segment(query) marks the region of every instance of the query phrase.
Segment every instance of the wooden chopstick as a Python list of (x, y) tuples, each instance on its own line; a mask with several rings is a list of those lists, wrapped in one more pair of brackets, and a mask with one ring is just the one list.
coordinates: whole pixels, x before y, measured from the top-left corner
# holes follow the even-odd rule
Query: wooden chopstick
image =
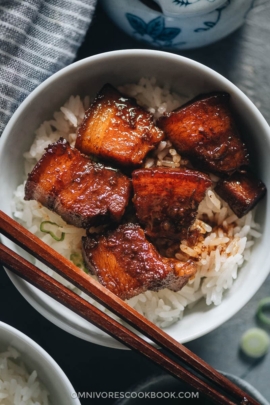
[(206, 383), (202, 381), (178, 364), (165, 355), (128, 329), (91, 304), (86, 301), (42, 271), (0, 243), (0, 260), (5, 266), (24, 279), (76, 313), (129, 347), (138, 351), (143, 354), (174, 375), (180, 378), (207, 395), (218, 403), (223, 404), (236, 404), (229, 400)]
[[(233, 402), (206, 382), (202, 381), (163, 354), (127, 329), (124, 335), (122, 324), (118, 324), (105, 314), (98, 311), (95, 307), (91, 306), (91, 313), (96, 315), (92, 321), (82, 314), (89, 310), (81, 311), (80, 315), (115, 337), (130, 347), (138, 350), (170, 372), (193, 386), (220, 404), (258, 404), (255, 400), (197, 356), (138, 313), (127, 304), (82, 271), (43, 242), (1, 211), (0, 212), (0, 232), (57, 272), (66, 279), (116, 314), (156, 343), (191, 366), (197, 372), (208, 378), (211, 383), (215, 383), (221, 391), (234, 398), (235, 402)], [(12, 270), (16, 260), (20, 260), (25, 270), (26, 263), (22, 258), (18, 259), (13, 252), (13, 262), (10, 263), (11, 252), (7, 253), (2, 257), (4, 247), (1, 247), (1, 260)], [(54, 280), (53, 285), (65, 291), (65, 295), (70, 294), (80, 308), (83, 300)], [(40, 277), (35, 276), (27, 280), (50, 295), (50, 289), (47, 284), (45, 289), (37, 284)], [(78, 313), (71, 303), (71, 298), (64, 304)], [(106, 323), (110, 321), (110, 326), (106, 328), (98, 318), (106, 319)], [(23, 273), (17, 265), (16, 273), (24, 278)], [(31, 271), (38, 275), (41, 270), (31, 268)], [(55, 300), (59, 298), (56, 291), (53, 291)], [(52, 285), (50, 277), (45, 283)], [(91, 305), (86, 303), (87, 308)], [(64, 299), (61, 294), (60, 298)]]

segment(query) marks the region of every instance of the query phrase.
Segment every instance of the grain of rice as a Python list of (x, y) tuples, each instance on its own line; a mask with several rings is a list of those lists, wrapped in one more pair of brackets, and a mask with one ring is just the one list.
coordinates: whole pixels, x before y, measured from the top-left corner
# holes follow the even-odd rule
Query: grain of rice
[(235, 214), (234, 214), (230, 215), (230, 216), (226, 218), (226, 222), (228, 225), (234, 223), (232, 222), (236, 222), (238, 218), (237, 217)]
[(255, 238), (259, 238), (263, 235), (261, 233), (256, 231), (257, 230), (251, 229), (249, 233), (249, 235)]
[(251, 228), (252, 228), (259, 231), (261, 229), (261, 225), (259, 223), (255, 223), (253, 219), (252, 218), (251, 224)]
[(167, 147), (167, 142), (165, 141), (161, 141), (158, 146), (155, 152), (153, 153), (156, 155), (158, 155), (163, 149)]
[(221, 225), (224, 221), (226, 217), (228, 211), (227, 207), (222, 207), (222, 208), (219, 213), (217, 217), (217, 221), (218, 225)]
[(183, 244), (181, 244), (180, 247), (181, 250), (188, 255), (192, 257), (197, 258), (198, 256), (197, 252), (193, 249), (192, 249), (189, 247)]
[(145, 164), (145, 168), (149, 168), (153, 166), (155, 163), (154, 159), (150, 158), (147, 158)]
[(215, 238), (209, 241), (209, 246), (218, 246), (222, 244), (226, 244), (230, 239), (228, 237), (224, 237), (220, 238), (218, 237), (216, 238)]
[(174, 155), (176, 156), (173, 156), (173, 162), (176, 163), (180, 163), (181, 159), (182, 158), (178, 155)]
[(170, 152), (171, 156), (173, 156), (177, 155), (177, 153), (175, 149), (169, 149), (169, 154)]
[(215, 271), (217, 272), (219, 271), (221, 266), (220, 253), (219, 249), (217, 248), (215, 252)]
[(208, 190), (206, 194), (208, 197), (207, 201), (210, 200), (213, 206), (219, 211), (220, 211), (221, 204), (220, 200), (216, 197), (212, 190)]
[(173, 168), (175, 167), (179, 167), (179, 164), (176, 163), (175, 165), (175, 163), (171, 161), (162, 160), (157, 163), (159, 165), (157, 166), (169, 167)]
[(162, 161), (166, 155), (167, 155), (169, 150), (166, 148), (165, 148), (160, 152), (159, 152), (157, 156), (159, 160), (160, 160)]
[(64, 107), (61, 107), (61, 111), (63, 112), (66, 119), (70, 121), (71, 124), (75, 127), (77, 127), (77, 119), (75, 115), (76, 114), (71, 113), (71, 112), (68, 108)]
[(139, 301), (143, 303), (145, 303), (147, 299), (147, 298), (144, 294), (140, 294), (139, 297)]

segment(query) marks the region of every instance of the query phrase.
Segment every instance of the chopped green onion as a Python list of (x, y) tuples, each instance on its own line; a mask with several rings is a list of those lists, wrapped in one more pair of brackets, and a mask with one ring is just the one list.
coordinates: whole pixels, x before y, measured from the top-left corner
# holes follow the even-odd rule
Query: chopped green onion
[(250, 329), (244, 333), (241, 339), (240, 346), (243, 352), (248, 356), (254, 358), (259, 358), (266, 354), (269, 348), (270, 342), (270, 340), (268, 334), (263, 330), (259, 328), (252, 328)]
[(86, 273), (88, 273), (88, 271), (84, 264), (84, 262), (81, 254), (79, 253), (72, 253), (70, 256), (70, 260), (72, 261), (74, 265), (81, 269)]
[(97, 156), (90, 154), (89, 156), (90, 160), (94, 162), (99, 163), (99, 158), (98, 160)]
[(270, 326), (270, 312), (268, 316), (265, 312), (270, 310), (270, 297), (266, 297), (259, 302), (257, 312), (256, 314), (260, 322), (265, 325)]
[(50, 234), (51, 237), (57, 241), (63, 241), (65, 237), (65, 233), (63, 232), (62, 232), (60, 237), (57, 237), (55, 234), (55, 233), (48, 229), (44, 229), (46, 228), (44, 226), (49, 224), (50, 225), (57, 226), (55, 227), (59, 228), (61, 227), (57, 224), (53, 222), (49, 221), (42, 221), (40, 225), (40, 231), (46, 233)]

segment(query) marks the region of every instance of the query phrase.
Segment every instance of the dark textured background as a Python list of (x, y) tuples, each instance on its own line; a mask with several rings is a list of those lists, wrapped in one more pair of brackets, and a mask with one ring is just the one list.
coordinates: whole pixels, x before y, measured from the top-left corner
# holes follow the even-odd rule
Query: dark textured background
[[(161, 370), (140, 355), (133, 352), (106, 348), (89, 343), (72, 336), (50, 323), (28, 304), (11, 283), (3, 269), (0, 269), (0, 320), (9, 324), (25, 333), (42, 346), (61, 366), (71, 381), (76, 391), (123, 391), (154, 374), (160, 374)], [(270, 69), (270, 0), (258, 0), (249, 15), (246, 24), (240, 29), (225, 39), (213, 45), (196, 50), (181, 52), (181, 54), (200, 62), (216, 70), (233, 82), (254, 102), (269, 123), (270, 119), (270, 111), (269, 107), (270, 93), (269, 73)], [(243, 332), (256, 325), (255, 314), (258, 301), (262, 298), (270, 295), (270, 276), (253, 298), (237, 315), (220, 327), (207, 335), (186, 345), (216, 368), (242, 377), (252, 384), (270, 401), (270, 353), (260, 361), (250, 361), (239, 354), (239, 341)], [(78, 55), (78, 59), (106, 51), (133, 48), (145, 48), (145, 46), (134, 41), (116, 28), (98, 7), (92, 24)], [(100, 403), (112, 404), (115, 400), (89, 400), (82, 400), (82, 405)]]

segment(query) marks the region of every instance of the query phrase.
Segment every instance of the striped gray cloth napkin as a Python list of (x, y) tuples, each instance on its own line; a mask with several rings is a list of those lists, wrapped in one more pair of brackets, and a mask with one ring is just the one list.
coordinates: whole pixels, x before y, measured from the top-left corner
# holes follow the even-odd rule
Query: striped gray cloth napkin
[(0, 136), (9, 119), (19, 105), (32, 90), (48, 77), (73, 61), (77, 51), (83, 40), (92, 18), (96, 0), (0, 0)]

